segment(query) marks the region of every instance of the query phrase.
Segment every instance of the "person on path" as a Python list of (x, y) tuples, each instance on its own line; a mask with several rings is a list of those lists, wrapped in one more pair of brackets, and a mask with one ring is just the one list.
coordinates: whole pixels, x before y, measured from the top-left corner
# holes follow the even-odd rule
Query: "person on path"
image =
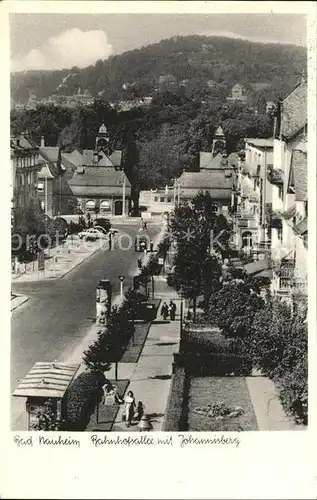
[(144, 406), (142, 402), (143, 401), (138, 401), (138, 403), (135, 411), (134, 418), (136, 420), (140, 421), (144, 413)]
[(128, 391), (127, 395), (125, 398), (125, 408), (126, 426), (128, 427), (131, 425), (135, 410), (135, 399), (132, 391)]
[(175, 320), (176, 310), (176, 305), (171, 299), (169, 306), (170, 317), (172, 321)]
[(108, 238), (109, 242), (109, 250), (112, 250), (112, 235), (110, 231)]
[(165, 301), (164, 303), (161, 310), (161, 315), (163, 316), (164, 322), (167, 318), (169, 313), (169, 309), (167, 304)]

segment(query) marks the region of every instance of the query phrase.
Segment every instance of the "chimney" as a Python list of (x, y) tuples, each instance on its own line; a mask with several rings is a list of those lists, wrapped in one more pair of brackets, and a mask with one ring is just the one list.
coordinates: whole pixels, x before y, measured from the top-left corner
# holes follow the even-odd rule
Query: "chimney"
[(41, 147), (45, 147), (45, 140), (44, 136), (41, 136), (41, 141), (40, 145)]

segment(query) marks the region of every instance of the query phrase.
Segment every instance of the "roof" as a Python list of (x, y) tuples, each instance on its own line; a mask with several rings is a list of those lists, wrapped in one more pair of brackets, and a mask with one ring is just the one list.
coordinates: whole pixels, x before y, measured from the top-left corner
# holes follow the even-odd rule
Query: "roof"
[(38, 173), (38, 179), (43, 179), (41, 178), (48, 179), (53, 179), (56, 177), (56, 173), (54, 172), (53, 174), (48, 163), (43, 163), (39, 172)]
[(295, 201), (307, 201), (307, 153), (295, 149), (292, 153), (291, 164), (291, 168), (293, 172), (294, 179), (295, 195)]
[(108, 132), (106, 126), (103, 124), (102, 124), (99, 129), (98, 133), (101, 134), (107, 134)]
[(270, 147), (268, 148), (273, 148), (274, 139), (272, 138), (265, 139), (263, 138), (244, 138), (245, 142), (253, 146), (261, 148), (265, 148)]
[(209, 170), (207, 171), (214, 170), (219, 170), (223, 172), (226, 168), (226, 170), (232, 168), (230, 161), (229, 163), (229, 158), (228, 158), (220, 153), (219, 153), (215, 156), (213, 156), (213, 154), (209, 152), (200, 152), (200, 170)]
[(80, 365), (78, 364), (50, 363), (46, 362), (36, 362), (24, 378), (19, 384), (13, 394), (14, 396), (31, 397), (45, 397), (62, 398), (73, 379)]
[(221, 126), (218, 126), (218, 127), (215, 133), (215, 136), (223, 136), (224, 134), (223, 130)]
[(296, 204), (294, 204), (288, 208), (282, 215), (282, 217), (286, 220), (292, 219), (296, 214)]
[[(94, 197), (122, 197), (123, 189), (122, 185), (120, 186), (82, 186), (70, 185), (71, 191), (74, 196), (79, 197), (83, 197), (87, 198)], [(125, 193), (127, 198), (131, 196), (131, 187), (126, 187)]]
[(45, 157), (45, 159), (53, 163), (57, 163), (58, 159), (59, 151), (59, 147), (51, 147), (45, 146), (39, 148), (40, 154)]
[(87, 196), (100, 195), (100, 196), (107, 195), (113, 196), (122, 194), (124, 177), (125, 177), (126, 195), (130, 197), (131, 184), (123, 171), (116, 170), (112, 167), (105, 167), (94, 166), (90, 167), (85, 167), (84, 173), (75, 173), (68, 183), (72, 191), (75, 196), (82, 196), (87, 194)]
[(280, 135), (286, 139), (290, 139), (306, 125), (307, 121), (307, 82), (301, 82), (297, 87), (280, 102)]
[(201, 190), (204, 194), (207, 191), (213, 199), (230, 201), (231, 199), (231, 193), (232, 193), (231, 189), (225, 189), (208, 187), (204, 187), (198, 188), (199, 187), (195, 188), (185, 188), (181, 190), (180, 197), (183, 198), (187, 198), (191, 199), (194, 198)]
[(224, 171), (219, 171), (213, 170), (215, 171), (189, 172), (183, 172), (179, 179), (182, 188), (193, 188), (205, 190), (206, 189), (232, 189), (232, 177), (225, 177)]
[(10, 138), (10, 145), (11, 151), (19, 152), (24, 153), (30, 153), (36, 151), (38, 151), (38, 145), (28, 137), (26, 137), (22, 134), (18, 135), (20, 136)]
[[(104, 153), (100, 161), (102, 162), (97, 164), (99, 164), (105, 166), (114, 166), (121, 167), (122, 151), (120, 150), (115, 150), (108, 156), (107, 157)], [(86, 165), (89, 166), (94, 165), (94, 155), (95, 151), (93, 150), (89, 150), (85, 149), (87, 150), (83, 150), (82, 157), (82, 165)], [(104, 160), (103, 158), (105, 155), (108, 160), (108, 161)]]
[(257, 275), (261, 272), (269, 269), (269, 262), (267, 258), (265, 258), (260, 260), (246, 264), (245, 263), (244, 269), (248, 275)]
[(301, 221), (295, 226), (294, 227), (294, 232), (296, 232), (298, 234), (302, 235), (306, 233), (307, 233), (308, 229), (308, 219), (306, 218)]

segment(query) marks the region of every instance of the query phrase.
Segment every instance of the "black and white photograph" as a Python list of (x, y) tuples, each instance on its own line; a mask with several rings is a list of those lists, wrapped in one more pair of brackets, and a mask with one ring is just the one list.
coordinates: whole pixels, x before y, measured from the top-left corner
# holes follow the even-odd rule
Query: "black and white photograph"
[[(159, 432), (167, 445), (177, 438), (182, 449), (185, 445), (235, 444), (251, 431), (296, 431), (294, 437), (309, 429), (308, 366), (309, 279), (315, 280), (315, 261), (309, 259), (309, 245), (316, 242), (309, 237), (308, 210), (309, 170), (315, 183), (316, 162), (308, 169), (310, 133), (315, 126), (309, 99), (315, 58), (309, 57), (308, 15), (304, 13), (263, 12), (203, 11), (149, 12), (76, 10), (75, 4), (58, 12), (58, 2), (49, 2), (54, 10), (9, 13), (10, 73), (10, 184), (11, 241), (10, 426), (17, 448), (29, 445), (27, 438), (58, 445), (75, 445), (80, 436), (90, 432), (93, 445), (118, 444), (120, 439), (149, 440)], [(96, 4), (118, 4), (122, 2), (91, 2)], [(192, 6), (197, 2), (173, 2)], [(148, 4), (166, 4), (170, 2), (144, 2)]]
[[(97, 432), (293, 430), (307, 426), (307, 249), (308, 235), (307, 162), (307, 60), (305, 16), (293, 16), (291, 31), (284, 15), (172, 16), (166, 24), (166, 16), (103, 15), (13, 14), (10, 20), (11, 56), (11, 113), (10, 148), (12, 184), (11, 226), (12, 240), (11, 350), (12, 430), (56, 430)], [(128, 28), (136, 22), (143, 27), (138, 36)], [(222, 26), (223, 32), (212, 34), (213, 26)]]

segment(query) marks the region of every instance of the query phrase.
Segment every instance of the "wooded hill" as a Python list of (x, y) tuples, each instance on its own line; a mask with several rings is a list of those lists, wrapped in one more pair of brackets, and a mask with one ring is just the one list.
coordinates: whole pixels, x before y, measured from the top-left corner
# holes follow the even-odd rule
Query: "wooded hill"
[[(170, 38), (148, 46), (108, 58), (84, 69), (70, 68), (60, 71), (31, 71), (12, 74), (11, 89), (13, 101), (24, 103), (32, 92), (39, 98), (47, 97), (55, 93), (57, 88), (65, 77), (69, 76), (65, 85), (59, 88), (59, 92), (65, 95), (71, 95), (77, 92), (79, 87), (87, 90), (94, 96), (102, 95), (105, 100), (111, 101), (129, 97), (151, 95), (158, 84), (160, 75), (173, 75), (178, 84), (183, 80), (188, 80), (186, 87), (189, 95), (205, 90), (206, 82), (211, 79), (225, 94), (237, 82), (243, 85), (251, 92), (256, 88), (260, 89), (262, 84), (270, 84), (267, 91), (267, 99), (276, 98), (277, 93), (291, 90), (306, 67), (306, 52), (304, 48), (291, 45), (265, 44), (221, 37), (188, 36)], [(127, 90), (122, 89), (123, 84), (129, 84)]]

